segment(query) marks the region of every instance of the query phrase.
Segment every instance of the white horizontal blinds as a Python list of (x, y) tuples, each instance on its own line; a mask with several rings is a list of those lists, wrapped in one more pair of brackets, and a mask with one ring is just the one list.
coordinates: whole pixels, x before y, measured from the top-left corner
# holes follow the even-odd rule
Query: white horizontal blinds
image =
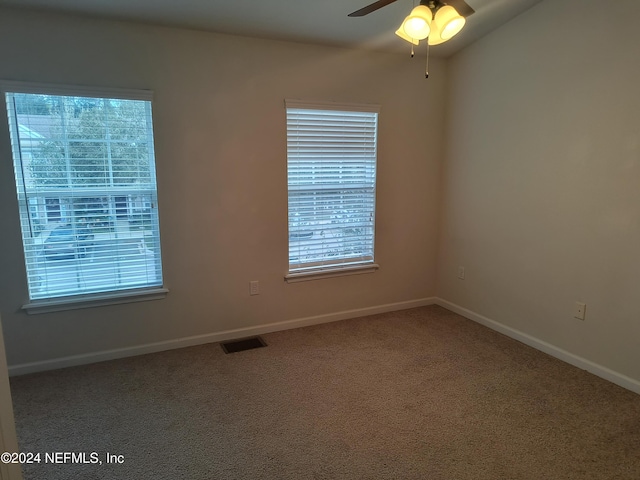
[(32, 300), (82, 294), (162, 286), (162, 281), (151, 109), (151, 101), (96, 97), (48, 95), (29, 93), (6, 93), (30, 297)]
[(289, 271), (294, 272), (310, 271), (317, 269), (338, 268), (373, 263), (374, 255), (374, 234), (377, 134), (377, 112), (329, 108), (296, 108), (287, 102), (288, 201), (289, 245)]

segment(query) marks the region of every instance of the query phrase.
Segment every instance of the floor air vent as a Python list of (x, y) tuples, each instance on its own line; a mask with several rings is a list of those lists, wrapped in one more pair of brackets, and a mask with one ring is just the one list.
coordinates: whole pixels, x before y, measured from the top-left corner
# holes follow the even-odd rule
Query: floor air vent
[(267, 346), (267, 345), (261, 337), (257, 336), (248, 338), (225, 342), (221, 342), (221, 346), (225, 353), (229, 354), (252, 349), (259, 348)]

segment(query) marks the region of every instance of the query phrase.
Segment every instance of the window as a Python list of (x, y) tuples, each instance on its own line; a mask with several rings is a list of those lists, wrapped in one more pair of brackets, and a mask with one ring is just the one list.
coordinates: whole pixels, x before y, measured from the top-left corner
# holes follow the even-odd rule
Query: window
[(71, 90), (73, 97), (45, 87), (13, 84), (4, 86), (10, 131), (30, 301), (95, 298), (109, 293), (129, 296), (162, 287), (162, 279), (150, 92), (110, 92), (106, 95)]
[(310, 104), (286, 100), (287, 129), (288, 217), (289, 239), (289, 280), (307, 278), (318, 275), (328, 275), (368, 271), (378, 267), (374, 263), (375, 202), (378, 107), (357, 105)]

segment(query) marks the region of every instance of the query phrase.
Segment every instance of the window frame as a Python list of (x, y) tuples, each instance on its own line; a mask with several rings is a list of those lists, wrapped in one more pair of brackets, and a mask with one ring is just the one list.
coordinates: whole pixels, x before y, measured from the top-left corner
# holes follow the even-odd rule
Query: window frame
[[(160, 266), (160, 284), (140, 287), (46, 297), (28, 300), (21, 308), (30, 314), (51, 312), (108, 305), (161, 299), (166, 297), (169, 290), (165, 287), (162, 263), (162, 249), (160, 249), (157, 262)], [(153, 92), (149, 90), (40, 83), (5, 80), (0, 80), (0, 94), (2, 98), (0, 105), (4, 105), (4, 112), (8, 112), (6, 93), (82, 97), (144, 101), (153, 104)], [(14, 171), (13, 185), (21, 225), (21, 248), (26, 281), (30, 282), (27, 272), (27, 257), (22, 230), (23, 214), (28, 214), (31, 207), (28, 196), (20, 200), (24, 192), (19, 191), (18, 178), (23, 173), (15, 171), (15, 166), (11, 166)], [(20, 152), (20, 145), (13, 146), (11, 130), (17, 129), (16, 118), (4, 113), (8, 127), (4, 133), (12, 150), (11, 162), (15, 164), (14, 155), (15, 148)], [(116, 195), (115, 189), (111, 191), (96, 189), (95, 194)], [(153, 140), (150, 145), (154, 171), (155, 173), (155, 150)], [(157, 179), (154, 172), (153, 182), (157, 203)], [(125, 187), (121, 189), (127, 194), (140, 190)], [(160, 220), (158, 217), (158, 245), (161, 245), (160, 230)], [(153, 119), (151, 113), (152, 123), (151, 128), (153, 131)], [(60, 196), (60, 192), (56, 192), (56, 196)]]
[[(342, 257), (343, 262), (339, 261), (329, 264), (329, 262), (320, 262), (314, 267), (310, 262), (304, 267), (296, 269), (292, 267), (290, 252), (290, 217), (289, 212), (291, 205), (291, 187), (289, 173), (289, 150), (287, 146), (287, 194), (288, 204), (287, 227), (287, 241), (288, 265), (287, 273), (284, 278), (287, 283), (299, 282), (340, 276), (372, 273), (378, 270), (379, 266), (375, 260), (375, 233), (377, 178), (377, 156), (378, 149), (380, 105), (373, 104), (328, 102), (324, 101), (308, 101), (296, 99), (285, 99), (285, 121), (287, 129), (287, 141), (289, 126), (288, 113), (289, 109), (334, 111), (356, 113), (363, 112), (376, 114), (375, 121), (375, 151), (373, 165), (374, 172), (372, 198), (372, 220), (371, 259), (352, 263), (343, 260), (347, 257)], [(339, 190), (357, 190), (353, 188), (342, 188)]]

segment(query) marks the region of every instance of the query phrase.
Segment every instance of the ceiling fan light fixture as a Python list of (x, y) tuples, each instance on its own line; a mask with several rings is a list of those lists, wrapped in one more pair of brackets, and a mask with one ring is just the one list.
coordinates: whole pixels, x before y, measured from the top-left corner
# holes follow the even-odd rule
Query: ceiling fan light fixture
[(446, 42), (441, 36), (441, 30), (438, 23), (434, 20), (431, 25), (431, 30), (430, 34), (428, 38), (428, 44), (431, 46), (440, 44)]
[(396, 30), (395, 34), (399, 37), (408, 42), (413, 44), (414, 45), (419, 45), (419, 40), (411, 37), (406, 34), (403, 28), (404, 22), (403, 23), (398, 30)]
[[(420, 40), (426, 40), (428, 45), (438, 45), (451, 39), (461, 31), (466, 23), (466, 18), (476, 12), (465, 0), (419, 0), (419, 5), (412, 9), (410, 13), (403, 21), (401, 25), (395, 32), (397, 36), (412, 44), (411, 49), (411, 57), (414, 57), (414, 46), (418, 46)], [(376, 0), (370, 4), (349, 14), (348, 17), (359, 17), (364, 16), (388, 5), (394, 3), (399, 0)], [(429, 48), (427, 48), (427, 58), (425, 74), (425, 78), (429, 78)]]
[(408, 37), (415, 39), (422, 40), (428, 37), (431, 31), (432, 13), (428, 6), (420, 5), (413, 9), (409, 15), (404, 21), (401, 28), (402, 28)]
[(439, 36), (443, 42), (450, 39), (462, 30), (467, 20), (462, 16), (450, 5), (446, 5), (437, 10), (434, 20), (438, 27), (439, 31)]

